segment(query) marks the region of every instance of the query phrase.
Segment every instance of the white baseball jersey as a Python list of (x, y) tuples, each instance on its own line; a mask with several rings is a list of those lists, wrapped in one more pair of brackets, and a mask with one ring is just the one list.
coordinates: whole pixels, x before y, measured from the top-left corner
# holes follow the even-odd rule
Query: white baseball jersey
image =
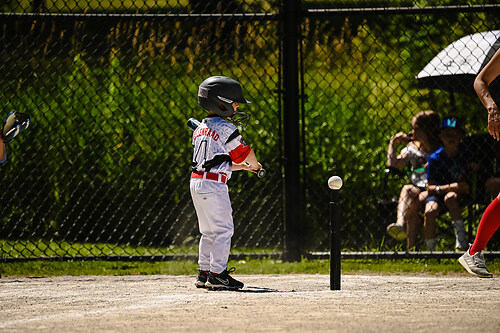
[[(200, 233), (202, 234), (199, 245), (199, 257), (198, 261), (201, 270), (216, 273), (220, 273), (226, 269), (231, 245), (231, 239), (234, 229), (231, 204), (226, 183), (220, 181), (193, 177), (190, 182), (190, 190), (194, 206), (197, 214)], [(203, 120), (200, 126), (194, 131), (192, 142), (194, 148), (192, 170), (198, 172), (208, 172), (218, 174), (224, 174), (229, 179), (232, 172), (232, 162), (239, 163), (243, 162), (250, 152), (250, 147), (244, 142), (235, 125), (217, 116), (209, 116)]]
[(250, 148), (243, 140), (236, 126), (217, 116), (209, 116), (202, 121), (200, 126), (194, 131), (192, 142), (194, 148), (192, 169), (195, 171), (201, 171), (225, 174), (229, 179), (232, 172), (232, 162), (237, 163), (243, 162), (250, 152)]

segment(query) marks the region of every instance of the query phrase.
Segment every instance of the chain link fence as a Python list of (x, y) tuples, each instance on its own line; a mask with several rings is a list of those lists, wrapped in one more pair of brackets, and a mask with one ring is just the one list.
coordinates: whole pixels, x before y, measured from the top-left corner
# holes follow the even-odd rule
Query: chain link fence
[[(143, 258), (196, 257), (199, 237), (196, 216), (188, 190), (192, 149), (186, 121), (191, 117), (202, 119), (206, 112), (197, 105), (197, 86), (210, 75), (226, 75), (238, 80), (251, 104), (243, 107), (253, 117), (242, 132), (268, 172), (263, 180), (246, 173), (235, 173), (229, 185), (235, 223), (232, 255), (282, 256), (287, 235), (284, 186), (284, 148), (283, 71), (282, 37), (289, 32), (282, 30), (281, 1), (231, 1), (167, 0), (146, 1), (12, 0), (1, 5), (0, 60), (0, 104), (5, 117), (11, 111), (27, 112), (33, 121), (29, 128), (6, 146), (7, 162), (1, 165), (0, 222), (0, 253), (3, 260), (39, 258)], [(329, 245), (329, 190), (325, 182), (332, 174), (342, 176), (342, 248), (349, 252), (374, 251), (388, 253), (405, 249), (404, 244), (387, 236), (386, 226), (396, 220), (396, 200), (407, 177), (387, 176), (386, 155), (389, 139), (398, 131), (411, 131), (411, 118), (421, 110), (433, 109), (442, 117), (452, 114), (465, 118), (468, 135), (486, 133), (486, 112), (475, 95), (422, 87), (416, 77), (426, 64), (449, 44), (466, 35), (498, 29), (500, 7), (491, 5), (464, 6), (458, 1), (436, 1), (437, 7), (415, 7), (412, 1), (302, 1), (299, 31), (300, 147), (301, 206), (304, 212), (301, 229), (302, 254), (328, 251)], [(485, 191), (483, 178), (496, 176), (495, 143), (474, 140), (474, 150), (487, 172), (470, 178), (472, 199), (462, 208), (471, 241), (483, 209), (493, 195)], [(454, 232), (448, 214), (439, 217), (440, 239), (437, 251), (454, 251)], [(422, 236), (413, 251), (426, 251)], [(498, 234), (489, 246), (498, 248)]]
[[(480, 165), (477, 171), (466, 170), (470, 191), (463, 197), (462, 214), (465, 221), (468, 241), (472, 242), (482, 211), (498, 192), (496, 185), (486, 191), (486, 181), (496, 175), (496, 145), (486, 132), (487, 124), (486, 112), (472, 89), (473, 79), (465, 78), (455, 86), (437, 85), (436, 89), (428, 89), (425, 82), (419, 82), (416, 77), (428, 63), (449, 44), (466, 35), (498, 29), (498, 12), (466, 12), (458, 10), (429, 8), (420, 10), (382, 9), (363, 10), (355, 13), (338, 10), (314, 10), (301, 26), (302, 37), (301, 54), (303, 95), (302, 106), (303, 112), (302, 129), (304, 145), (302, 153), (306, 187), (309, 248), (327, 250), (329, 245), (328, 207), (321, 204), (329, 194), (324, 181), (332, 174), (342, 175), (345, 184), (342, 190), (343, 223), (342, 228), (343, 248), (352, 251), (380, 251), (407, 250), (406, 244), (387, 236), (386, 227), (396, 221), (397, 204), (402, 186), (410, 182), (407, 176), (396, 176), (387, 173), (387, 152), (390, 138), (398, 132), (410, 133), (412, 117), (422, 110), (434, 110), (442, 118), (451, 115), (461, 117), (466, 123), (467, 138), (462, 149), (466, 149), (471, 159)], [(438, 219), (438, 251), (453, 251), (455, 247), (455, 234), (449, 214), (442, 214)], [(413, 250), (427, 250), (421, 232)], [(490, 244), (493, 249), (498, 248), (498, 232)], [(423, 223), (423, 203), (419, 211), (420, 229)], [(491, 48), (498, 49), (500, 45), (497, 38)], [(478, 44), (471, 44), (469, 48), (477, 48)], [(399, 151), (406, 145), (399, 144)]]

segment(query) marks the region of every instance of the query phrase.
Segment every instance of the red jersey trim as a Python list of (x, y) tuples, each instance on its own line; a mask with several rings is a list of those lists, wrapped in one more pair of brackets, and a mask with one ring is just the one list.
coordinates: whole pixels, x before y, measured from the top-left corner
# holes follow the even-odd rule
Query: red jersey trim
[(239, 146), (232, 150), (229, 154), (230, 157), (233, 162), (239, 164), (243, 162), (249, 154), (251, 150), (250, 146), (239, 145)]

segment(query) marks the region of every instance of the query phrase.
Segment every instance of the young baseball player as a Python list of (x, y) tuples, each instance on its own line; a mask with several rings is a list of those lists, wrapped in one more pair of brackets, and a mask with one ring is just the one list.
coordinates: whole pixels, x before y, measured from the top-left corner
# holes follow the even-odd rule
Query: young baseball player
[(205, 118), (193, 133), (192, 142), (194, 148), (190, 186), (191, 195), (196, 210), (201, 237), (199, 245), (199, 264), (198, 275), (195, 285), (200, 288), (208, 288), (214, 290), (225, 289), (234, 290), (243, 288), (244, 284), (228, 275), (235, 269), (227, 270), (227, 263), (234, 229), (231, 204), (228, 191), (227, 183), (233, 171), (244, 170), (255, 172), (263, 167), (258, 161), (254, 152), (244, 141), (234, 123), (235, 119), (236, 111), (240, 104), (251, 104), (243, 96), (240, 84), (231, 78), (220, 76), (212, 76), (203, 81), (199, 87), (198, 94), (198, 104), (209, 111), (209, 115)]
[[(470, 273), (477, 276), (485, 278), (490, 278), (494, 276), (486, 268), (483, 252), (487, 244), (500, 225), (500, 193), (489, 205), (486, 209), (481, 219), (474, 242), (468, 249), (459, 259), (459, 263)], [(490, 83), (500, 74), (500, 50), (498, 50), (486, 66), (481, 71), (476, 78), (474, 84), (474, 88), (480, 100), (488, 112), (488, 131), (496, 140), (500, 140), (500, 110), (491, 95), (489, 88)]]

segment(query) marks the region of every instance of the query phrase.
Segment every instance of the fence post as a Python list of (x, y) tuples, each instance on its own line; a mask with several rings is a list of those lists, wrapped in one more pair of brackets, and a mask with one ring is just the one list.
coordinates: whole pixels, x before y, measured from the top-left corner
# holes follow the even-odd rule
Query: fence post
[(300, 0), (283, 0), (280, 17), (282, 26), (281, 30), (282, 36), (283, 71), (283, 104), (284, 112), (283, 116), (284, 138), (284, 173), (285, 177), (284, 188), (285, 207), (284, 236), (284, 260), (289, 261), (299, 261), (303, 252), (302, 228), (304, 212), (303, 203), (300, 199), (301, 190), (300, 161), (299, 103), (298, 66), (298, 43), (299, 39), (298, 30), (301, 16), (300, 11), (301, 5)]

